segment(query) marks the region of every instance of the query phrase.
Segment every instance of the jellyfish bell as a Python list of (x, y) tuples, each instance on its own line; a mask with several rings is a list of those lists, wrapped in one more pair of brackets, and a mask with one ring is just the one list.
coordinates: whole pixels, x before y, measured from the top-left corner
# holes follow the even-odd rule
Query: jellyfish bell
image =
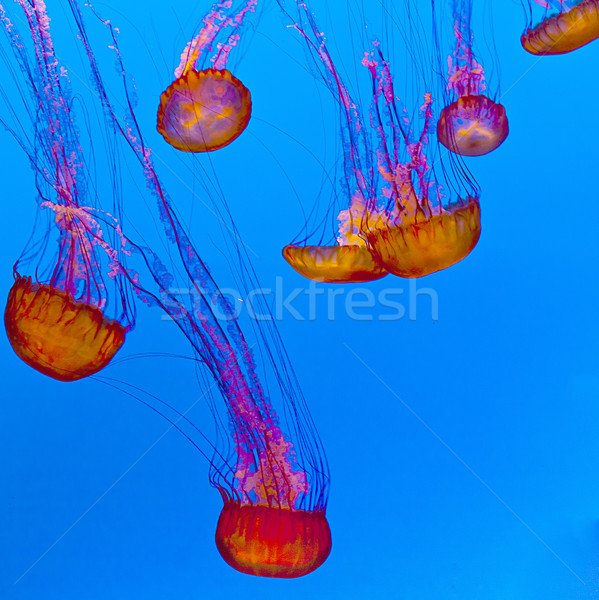
[[(386, 276), (389, 272), (375, 261), (366, 244), (364, 237), (360, 235), (358, 222), (363, 218), (366, 205), (360, 192), (353, 192), (346, 186), (344, 193), (350, 200), (350, 208), (344, 210), (336, 204), (338, 195), (333, 193), (334, 203), (330, 205), (327, 211), (330, 217), (338, 212), (337, 221), (334, 226), (336, 232), (334, 240), (326, 240), (325, 235), (321, 235), (318, 244), (309, 243), (309, 238), (313, 235), (314, 231), (284, 247), (282, 253), (285, 260), (296, 272), (310, 280), (329, 283), (358, 283), (374, 281)], [(313, 38), (318, 39), (321, 34), (317, 32), (315, 22), (304, 2), (296, 2), (300, 19), (293, 26), (304, 38), (317, 63), (324, 65), (322, 69), (325, 81), (334, 98), (339, 104), (344, 125), (341, 131), (344, 143), (344, 166), (348, 174), (348, 182), (353, 178), (346, 153), (358, 152), (353, 137), (361, 127), (360, 116), (350, 108), (351, 100), (346, 88), (336, 71), (323, 39), (321, 45), (317, 44)], [(301, 15), (306, 17), (311, 28), (304, 30), (301, 24)], [(312, 224), (307, 222), (302, 229), (312, 229)], [(279, 2), (284, 14), (290, 16), (283, 5)], [(312, 215), (316, 217), (318, 211), (312, 211)], [(318, 216), (319, 226), (322, 222)]]
[(411, 222), (401, 222), (395, 225), (373, 228), (367, 235), (368, 244), (374, 258), (391, 273), (404, 278), (415, 278), (425, 276), (449, 267), (464, 259), (476, 246), (481, 233), (480, 210), (478, 199), (470, 197), (465, 202), (444, 208), (427, 218), (415, 219)]
[[(228, 145), (241, 135), (251, 119), (252, 103), (250, 90), (226, 68), (230, 53), (238, 43), (246, 15), (255, 11), (258, 0), (245, 0), (233, 9), (231, 0), (222, 0), (214, 4), (203, 20), (203, 26), (197, 35), (188, 44), (181, 56), (181, 61), (175, 72), (176, 78), (161, 95), (157, 118), (157, 129), (168, 143), (178, 150), (195, 153), (215, 151)], [(213, 46), (219, 48), (210, 61), (213, 67), (202, 69), (199, 65), (204, 64)]]
[[(465, 156), (482, 156), (498, 148), (505, 140), (509, 133), (509, 126), (505, 108), (498, 102), (489, 97), (488, 85), (482, 64), (478, 61), (473, 50), (474, 36), (471, 28), (472, 10), (472, 0), (451, 0), (453, 32), (452, 41), (453, 49), (447, 58), (448, 70), (445, 86), (446, 105), (441, 111), (437, 126), (437, 135), (439, 142), (452, 152)], [(440, 30), (436, 38), (437, 44), (442, 37), (441, 33), (444, 19), (440, 18), (435, 24)], [(433, 18), (437, 20), (437, 11), (433, 9)]]
[[(217, 548), (226, 562), (240, 572), (263, 577), (292, 578), (304, 576), (322, 565), (331, 551), (331, 533), (325, 514), (326, 504), (319, 481), (321, 477), (308, 470), (297, 452), (301, 447), (301, 441), (296, 445), (281, 429), (271, 409), (266, 406), (265, 414), (258, 418), (247, 419), (255, 412), (255, 403), (242, 393), (238, 397), (236, 406), (232, 411), (244, 416), (243, 422), (234, 420), (234, 437), (237, 447), (237, 463), (235, 468), (233, 485), (217, 485), (224, 501), (217, 525), (215, 536)], [(299, 419), (297, 425), (304, 426)]]
[(17, 274), (14, 284), (9, 292), (4, 318), (8, 339), (15, 353), (26, 363), (40, 372), (61, 381), (73, 381), (94, 374), (106, 366), (123, 344), (127, 330), (118, 321), (107, 319), (97, 306), (78, 301), (68, 292), (52, 286), (33, 282), (31, 277), (22, 277)]
[(365, 245), (306, 246), (294, 245), (288, 245), (283, 250), (283, 255), (288, 264), (300, 274), (311, 280), (332, 283), (353, 283), (373, 281), (385, 276), (389, 273), (378, 263), (374, 260), (372, 255)]
[(303, 576), (317, 569), (327, 558), (331, 549), (331, 533), (324, 511), (309, 511), (263, 505), (243, 505), (235, 501), (227, 501), (224, 506), (219, 517), (215, 536), (217, 548), (225, 561), (236, 570), (247, 574), (265, 577), (292, 578)]
[[(215, 537), (217, 548), (226, 562), (238, 571), (248, 574), (266, 577), (293, 578), (305, 575), (318, 568), (327, 558), (331, 549), (331, 533), (325, 514), (326, 505), (314, 478), (301, 467), (296, 455), (296, 447), (282, 431), (274, 417), (266, 414), (259, 418), (248, 419), (255, 410), (253, 401), (240, 394), (234, 411), (244, 415), (244, 422), (234, 423), (237, 458), (233, 486), (218, 486), (225, 503), (219, 517)], [(247, 428), (251, 422), (251, 432)]]
[(207, 69), (199, 72), (191, 69), (172, 83), (162, 94), (157, 119), (157, 128), (167, 142), (179, 150), (189, 152), (205, 152), (217, 150), (228, 145), (244, 131), (250, 119), (252, 106), (250, 91), (227, 70)]
[(537, 25), (528, 27), (521, 37), (522, 46), (528, 52), (534, 55), (556, 55), (571, 52), (599, 38), (599, 0), (586, 0), (574, 5), (572, 1), (551, 0), (533, 0), (544, 7), (548, 8), (555, 7), (559, 12), (544, 19)]
[[(128, 251), (119, 226), (120, 198), (118, 194), (113, 155), (108, 156), (107, 172), (95, 171), (98, 147), (92, 134), (106, 135), (102, 118), (97, 132), (93, 121), (83, 123), (88, 136), (81, 135), (73, 110), (72, 92), (67, 70), (57, 60), (50, 32), (50, 21), (43, 2), (18, 2), (25, 14), (30, 41), (25, 43), (7, 13), (2, 12), (2, 25), (17, 63), (23, 72), (21, 78), (11, 69), (16, 94), (3, 93), (7, 113), (13, 117), (11, 123), (3, 122), (27, 156), (34, 172), (37, 194), (36, 219), (33, 232), (14, 267), (15, 282), (9, 293), (5, 313), (6, 331), (15, 353), (28, 364), (44, 374), (63, 381), (72, 381), (95, 373), (107, 365), (123, 343), (126, 332), (133, 327), (134, 317), (125, 280), (124, 258)], [(112, 201), (111, 213), (104, 212), (94, 204), (103, 194)], [(21, 102), (15, 105), (9, 99), (18, 98)], [(23, 276), (26, 272), (35, 273), (35, 277)], [(104, 147), (109, 154), (114, 148)]]
[[(393, 94), (375, 94), (372, 113), (378, 120), (377, 132), (383, 142), (382, 147), (387, 148), (401, 136), (406, 142), (402, 156), (393, 157), (388, 153), (379, 155), (379, 168), (385, 184), (380, 195), (387, 200), (379, 209), (374, 202), (362, 226), (362, 232), (373, 258), (393, 275), (410, 278), (421, 277), (452, 266), (466, 257), (476, 246), (481, 233), (480, 210), (476, 186), (459, 167), (459, 162), (451, 165), (452, 169), (435, 172), (434, 146), (430, 139), (434, 123), (432, 94), (427, 92), (419, 115), (423, 122), (422, 130), (418, 138), (409, 127), (409, 120), (404, 116), (402, 124), (395, 120), (394, 115), (400, 114)], [(373, 79), (373, 89), (383, 89), (392, 82), (389, 65), (380, 54), (377, 61), (371, 53), (364, 58)], [(453, 201), (445, 202), (446, 190), (456, 186), (462, 187), (466, 192)], [(453, 163), (453, 155), (449, 154), (446, 160)], [(451, 172), (453, 180), (446, 179)]]
[(316, 281), (332, 283), (354, 283), (374, 281), (389, 274), (373, 257), (363, 237), (361, 237), (359, 224), (365, 217), (366, 206), (361, 196), (356, 194), (349, 209), (341, 211), (337, 217), (338, 224), (337, 245), (310, 245), (290, 244), (283, 249), (283, 256), (289, 265), (306, 278)]
[[(30, 252), (40, 244), (34, 237), (14, 267), (15, 281), (8, 295), (4, 318), (6, 331), (13, 350), (27, 364), (44, 374), (62, 381), (73, 381), (96, 373), (107, 365), (122, 346), (133, 321), (122, 279), (123, 267), (118, 261), (119, 253), (107, 241), (97, 217), (92, 218), (91, 209), (44, 201), (40, 208), (50, 208), (55, 215), (54, 226), (42, 233), (43, 238), (50, 240), (58, 228), (58, 252), (42, 253)], [(108, 303), (108, 288), (103, 280), (104, 252), (110, 257), (109, 278), (114, 280), (114, 308), (121, 311), (119, 319), (112, 319), (107, 316), (112, 309)], [(21, 267), (27, 268), (31, 261), (35, 262), (36, 279), (18, 274)]]
[(437, 138), (448, 149), (463, 156), (482, 156), (498, 148), (505, 140), (509, 132), (509, 126), (505, 108), (484, 95), (471, 95), (461, 97), (442, 109), (437, 125)]

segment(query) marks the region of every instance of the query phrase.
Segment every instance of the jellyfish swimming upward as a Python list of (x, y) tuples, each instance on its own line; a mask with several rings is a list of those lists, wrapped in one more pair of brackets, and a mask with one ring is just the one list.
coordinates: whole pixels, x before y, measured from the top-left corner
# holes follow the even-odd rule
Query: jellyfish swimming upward
[(452, 151), (465, 156), (478, 156), (486, 154), (494, 150), (503, 143), (509, 132), (508, 121), (504, 107), (484, 93), (487, 88), (483, 66), (478, 62), (473, 51), (474, 37), (471, 28), (472, 10), (473, 0), (451, 0), (454, 39), (454, 50), (448, 57), (448, 70), (446, 91), (449, 103), (442, 109), (437, 125), (437, 137), (444, 146)]
[[(127, 250), (117, 228), (103, 226), (115, 217), (98, 209), (87, 160), (81, 145), (83, 139), (71, 116), (72, 103), (67, 72), (58, 66), (43, 4), (17, 0), (24, 13), (33, 46), (33, 59), (1, 4), (0, 19), (27, 88), (22, 89), (22, 79), (14, 79), (16, 94), (3, 93), (6, 110), (12, 113), (12, 126), (1, 120), (27, 155), (35, 175), (38, 198), (36, 225), (32, 236), (14, 267), (15, 282), (9, 293), (5, 311), (5, 327), (10, 342), (17, 355), (35, 369), (58, 380), (70, 381), (91, 375), (105, 367), (124, 342), (126, 332), (133, 326), (134, 314), (121, 269)], [(22, 105), (13, 104), (15, 98), (22, 99)], [(23, 274), (30, 268), (30, 275)]]
[[(599, 0), (584, 0), (577, 2), (573, 0), (523, 0), (527, 21), (526, 28), (521, 37), (521, 42), (524, 49), (533, 55), (554, 55), (567, 53), (577, 49), (599, 38)], [(545, 10), (540, 21), (536, 25), (533, 19), (538, 5)]]
[[(176, 79), (161, 95), (157, 118), (157, 128), (167, 142), (179, 150), (189, 152), (202, 152), (213, 151), (227, 146), (243, 132), (251, 117), (252, 104), (250, 91), (235, 77), (226, 68), (230, 53), (240, 40), (240, 32), (249, 13), (254, 13), (258, 0), (249, 0), (232, 9), (232, 0), (224, 0), (212, 6), (211, 10), (204, 18), (200, 31), (187, 46), (182, 54), (180, 63), (175, 72)], [(214, 51), (214, 55), (210, 59), (212, 67), (202, 68), (209, 54)]]
[[(435, 123), (432, 93), (424, 91), (412, 115), (399, 100), (390, 68), (377, 41), (373, 42), (373, 50), (364, 53), (362, 63), (370, 77), (371, 102), (368, 120), (364, 118), (359, 106), (350, 96), (326, 48), (326, 42), (305, 2), (297, 0), (298, 16), (294, 25), (322, 69), (324, 79), (339, 104), (342, 115), (342, 134), (344, 153), (344, 184), (348, 205), (337, 214), (338, 228), (335, 245), (312, 246), (295, 243), (284, 248), (283, 256), (294, 269), (306, 277), (323, 281), (365, 281), (380, 278), (389, 273), (408, 278), (421, 277), (448, 267), (463, 259), (476, 246), (480, 233), (480, 211), (477, 187), (454, 154), (438, 157), (438, 145), (434, 143)], [(447, 199), (447, 193), (461, 189), (460, 196)], [(415, 132), (414, 122), (421, 122), (420, 134)], [(414, 76), (420, 73), (414, 64)]]
[[(91, 74), (106, 113), (136, 159), (156, 202), (166, 238), (173, 246), (170, 263), (163, 262), (154, 251), (131, 243), (135, 256), (142, 257), (142, 264), (131, 282), (140, 300), (149, 305), (157, 305), (169, 314), (188, 339), (197, 357), (207, 370), (224, 400), (220, 411), (214, 406), (216, 423), (228, 423), (233, 451), (217, 452), (211, 460), (211, 483), (220, 491), (224, 504), (216, 529), (216, 545), (225, 561), (241, 572), (259, 576), (289, 578), (302, 576), (316, 569), (326, 560), (331, 548), (331, 534), (325, 515), (329, 475), (324, 452), (273, 321), (270, 328), (259, 328), (260, 354), (268, 359), (261, 373), (277, 380), (275, 385), (263, 386), (252, 350), (240, 327), (239, 320), (223, 295), (178, 218), (171, 202), (160, 182), (131, 105), (122, 101), (118, 104), (129, 107), (123, 121), (118, 118), (104, 86), (79, 7), (74, 0), (69, 0), (90, 65)], [(118, 46), (117, 33), (109, 21), (103, 20), (110, 34), (109, 44), (116, 50), (118, 70), (127, 78)], [(252, 269), (240, 261), (243, 278), (252, 289), (259, 289), (252, 276)], [(273, 406), (274, 396), (278, 397), (287, 418), (288, 434)], [(219, 440), (228, 437), (222, 431)]]

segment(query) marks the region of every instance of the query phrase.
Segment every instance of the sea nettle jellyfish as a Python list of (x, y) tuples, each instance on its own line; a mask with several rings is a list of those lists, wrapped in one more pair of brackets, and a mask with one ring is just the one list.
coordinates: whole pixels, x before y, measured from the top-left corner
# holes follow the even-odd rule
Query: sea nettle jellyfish
[[(17, 0), (24, 13), (31, 37), (33, 52), (28, 52), (13, 24), (0, 4), (0, 19), (21, 71), (22, 79), (13, 70), (16, 94), (3, 94), (7, 112), (12, 113), (12, 120), (2, 119), (3, 123), (29, 157), (38, 190), (38, 214), (33, 234), (14, 268), (15, 282), (9, 293), (5, 311), (5, 327), (10, 342), (16, 354), (28, 364), (42, 373), (62, 381), (73, 381), (90, 375), (105, 367), (124, 342), (126, 332), (133, 326), (133, 314), (121, 267), (127, 250), (117, 228), (104, 228), (105, 221), (114, 222), (114, 217), (98, 209), (96, 181), (89, 169), (89, 155), (82, 150), (83, 137), (75, 126), (71, 112), (71, 93), (66, 70), (58, 66), (49, 29), (49, 22), (43, 3)], [(114, 181), (110, 165), (105, 181)], [(19, 98), (23, 104), (15, 104), (10, 100)], [(106, 187), (111, 197), (115, 187)]]
[[(509, 132), (509, 128), (505, 108), (484, 93), (487, 89), (484, 68), (477, 60), (473, 51), (474, 36), (471, 29), (472, 9), (473, 0), (452, 0), (452, 20), (454, 36), (454, 50), (448, 57), (447, 94), (447, 105), (442, 109), (437, 125), (437, 136), (440, 142), (451, 151), (466, 156), (479, 156), (489, 153), (503, 143)], [(498, 89), (492, 97), (498, 97)], [(443, 27), (440, 22), (437, 27)]]
[[(413, 116), (399, 101), (389, 66), (383, 55), (378, 42), (374, 42), (374, 51), (364, 54), (362, 62), (370, 74), (371, 105), (369, 119), (364, 119), (359, 105), (350, 96), (327, 50), (326, 42), (305, 2), (297, 0), (298, 16), (293, 26), (304, 39), (316, 63), (321, 66), (323, 78), (341, 107), (346, 191), (349, 206), (338, 213), (337, 253), (348, 247), (354, 249), (356, 258), (353, 268), (365, 271), (371, 280), (389, 273), (408, 278), (420, 277), (448, 267), (463, 259), (475, 246), (480, 235), (480, 211), (477, 188), (455, 155), (439, 156), (434, 132), (433, 98), (431, 92), (424, 92)], [(283, 254), (291, 266), (303, 274), (315, 279), (313, 273), (299, 264), (298, 257), (316, 254), (312, 247), (299, 244), (286, 247)], [(333, 273), (343, 265), (336, 259), (326, 266)], [(412, 124), (416, 119), (422, 122), (421, 133), (415, 134)], [(327, 248), (315, 247), (322, 255)], [(414, 74), (421, 74), (414, 63)]]
[[(138, 277), (131, 282), (141, 301), (161, 307), (171, 317), (188, 339), (200, 363), (204, 365), (224, 400), (219, 409), (214, 402), (215, 424), (227, 423), (232, 443), (212, 457), (211, 482), (220, 492), (224, 504), (216, 528), (216, 544), (224, 560), (237, 570), (252, 575), (287, 578), (303, 576), (317, 568), (326, 560), (331, 548), (331, 534), (325, 514), (329, 476), (323, 449), (272, 319), (257, 329), (260, 355), (266, 358), (267, 364), (259, 370), (234, 309), (220, 291), (212, 275), (189, 238), (157, 176), (151, 157), (151, 151), (144, 142), (130, 103), (119, 103), (129, 107), (124, 119), (128, 126), (122, 127), (105, 89), (77, 3), (69, 0), (77, 21), (78, 32), (91, 66), (91, 74), (106, 113), (136, 158), (156, 201), (165, 236), (173, 246), (170, 263), (162, 262), (155, 251), (135, 245), (134, 252), (144, 260)], [(242, 278), (248, 289), (259, 289), (240, 243), (233, 237)], [(118, 68), (126, 82), (127, 78), (118, 47), (116, 31), (108, 21), (102, 21), (111, 34), (110, 43), (116, 50)], [(285, 425), (275, 411), (274, 402), (277, 396), (287, 418)], [(271, 386), (263, 386), (258, 375), (271, 376)], [(269, 314), (263, 300), (260, 313)], [(228, 437), (221, 430), (219, 440)]]
[[(157, 128), (168, 143), (180, 150), (188, 152), (202, 152), (213, 151), (227, 146), (243, 132), (250, 120), (252, 105), (250, 91), (226, 69), (230, 53), (237, 44), (247, 14), (255, 11), (258, 0), (248, 0), (233, 9), (231, 0), (224, 0), (212, 6), (211, 11), (204, 17), (202, 29), (187, 46), (182, 54), (180, 63), (175, 72), (176, 79), (161, 95), (157, 118)], [(217, 50), (210, 60), (212, 67), (202, 68), (215, 43)]]
[[(526, 31), (521, 35), (521, 42), (524, 49), (534, 55), (553, 55), (567, 53), (582, 47), (599, 37), (599, 0), (584, 0), (577, 2), (573, 0), (523, 0), (523, 4), (527, 17)], [(536, 5), (542, 6), (545, 10), (537, 24), (534, 16)]]
[[(340, 226), (336, 221), (332, 232), (328, 233), (327, 217), (319, 220), (317, 227), (324, 221), (326, 229), (320, 234), (313, 230), (283, 248), (283, 256), (291, 267), (306, 278), (317, 281), (333, 283), (367, 282), (379, 279), (389, 274), (386, 268), (374, 259), (366, 244), (366, 240), (359, 232), (363, 217), (363, 208), (356, 205), (348, 210), (343, 209)], [(323, 78), (339, 107), (342, 125), (341, 133), (343, 145), (345, 177), (343, 178), (345, 207), (354, 193), (359, 194), (368, 184), (362, 170), (362, 161), (369, 162), (368, 132), (363, 129), (360, 112), (336, 70), (326, 46), (324, 36), (317, 28), (314, 18), (303, 2), (298, 2), (298, 18), (293, 27), (300, 33), (317, 64), (321, 67)], [(340, 209), (335, 202), (326, 213), (337, 215)], [(314, 233), (319, 236), (316, 244), (307, 243)], [(313, 225), (306, 223), (302, 231), (310, 229)], [(304, 17), (308, 20), (306, 28), (301, 24)], [(364, 150), (366, 155), (360, 156)]]

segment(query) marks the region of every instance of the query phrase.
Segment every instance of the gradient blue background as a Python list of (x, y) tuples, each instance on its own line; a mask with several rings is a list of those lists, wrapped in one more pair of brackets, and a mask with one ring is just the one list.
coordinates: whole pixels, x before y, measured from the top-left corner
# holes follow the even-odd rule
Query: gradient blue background
[[(599, 598), (599, 392), (596, 264), (599, 258), (597, 117), (599, 42), (566, 56), (535, 59), (519, 47), (524, 14), (516, 1), (494, 6), (494, 29), (511, 132), (500, 150), (468, 163), (482, 189), (483, 233), (476, 250), (459, 265), (416, 282), (438, 294), (439, 318), (434, 322), (427, 297), (418, 297), (416, 318), (380, 322), (383, 307), (359, 310), (372, 320), (351, 320), (341, 309), (329, 320), (324, 297), (317, 297), (315, 319), (309, 321), (306, 296), (293, 304), (306, 320), (285, 315), (279, 326), (328, 454), (333, 478), (328, 513), (334, 548), (327, 562), (313, 574), (297, 580), (268, 580), (239, 574), (222, 561), (212, 539), (222, 500), (207, 484), (207, 462), (175, 431), (162, 437), (168, 426), (136, 401), (93, 380), (62, 384), (40, 375), (19, 360), (1, 336), (0, 487), (0, 598), (57, 600), (241, 598), (566, 600)], [(279, 252), (297, 233), (303, 220), (298, 198), (309, 208), (319, 193), (324, 168), (301, 147), (306, 145), (329, 170), (339, 147), (336, 116), (329, 94), (305, 67), (303, 50), (273, 6), (268, 5), (236, 73), (252, 91), (255, 113), (246, 133), (230, 147), (209, 157), (265, 287), (273, 287), (279, 275), (287, 292), (309, 284), (286, 265)], [(163, 177), (222, 287), (232, 283), (219, 276), (220, 255), (211, 239), (213, 224), (181, 181), (191, 181), (186, 165), (153, 129), (157, 102), (185, 45), (210, 3), (167, 0), (110, 0), (96, 7), (120, 28), (121, 51), (138, 87), (140, 121)], [(32, 171), (9, 134), (0, 132), (4, 235), (0, 237), (0, 287), (6, 295), (12, 283), (12, 267), (27, 239), (36, 208)], [(106, 373), (135, 384), (182, 408), (193, 404), (203, 391), (187, 361), (156, 357), (116, 363)], [(122, 351), (122, 357), (142, 352), (190, 354), (184, 337), (156, 311), (141, 306), (138, 325)], [(346, 2), (315, 0), (312, 4), (348, 73), (360, 52), (347, 32)], [(58, 54), (69, 67), (72, 33), (60, 3), (48, 1)], [(409, 282), (389, 277), (368, 286), (375, 294), (386, 288), (404, 289), (403, 303), (409, 309)], [(139, 189), (125, 190), (128, 211), (141, 199)], [(94, 47), (103, 61), (104, 37)]]

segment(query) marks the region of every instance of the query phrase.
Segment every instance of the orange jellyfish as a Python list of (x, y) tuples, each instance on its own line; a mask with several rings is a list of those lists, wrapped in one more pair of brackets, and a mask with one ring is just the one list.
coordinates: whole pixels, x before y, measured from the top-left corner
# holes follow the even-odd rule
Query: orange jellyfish
[[(225, 561), (240, 572), (265, 577), (293, 578), (309, 574), (325, 561), (331, 549), (331, 532), (325, 515), (329, 480), (326, 458), (273, 320), (262, 328), (257, 320), (261, 356), (266, 357), (266, 364), (257, 366), (252, 350), (240, 327), (238, 316), (218, 287), (211, 273), (191, 242), (155, 172), (150, 149), (144, 142), (131, 103), (121, 103), (129, 107), (124, 119), (131, 127), (123, 129), (106, 94), (99, 95), (106, 114), (134, 152), (157, 204), (166, 239), (174, 246), (168, 253), (170, 263), (162, 263), (155, 252), (136, 246), (136, 252), (142, 255), (145, 267), (131, 283), (142, 302), (162, 307), (188, 339), (198, 359), (214, 380), (213, 386), (224, 398), (221, 406), (211, 401), (215, 424), (228, 423), (227, 432), (219, 431), (219, 439), (232, 438), (225, 451), (212, 453), (210, 480), (220, 493), (224, 503), (216, 528), (216, 545)], [(103, 89), (97, 62), (89, 44), (76, 1), (68, 0), (74, 12), (78, 16), (79, 38), (85, 46), (96, 88)], [(246, 293), (259, 288), (251, 266), (244, 262), (241, 244), (235, 234), (231, 234), (240, 261), (237, 265)], [(120, 67), (125, 74), (115, 30), (109, 21), (103, 21), (110, 31)], [(282, 405), (286, 428), (275, 411), (274, 402), (277, 398)], [(271, 379), (264, 386), (258, 373)], [(262, 298), (261, 311), (270, 313)]]
[[(533, 25), (533, 7), (532, 0), (527, 0), (527, 24), (525, 32), (521, 35), (521, 42), (524, 49), (533, 55), (554, 55), (567, 53), (577, 49), (599, 38), (599, 0), (585, 0), (578, 2), (574, 0), (533, 0), (546, 10), (543, 18), (537, 25)], [(547, 12), (552, 9), (557, 12), (551, 14)]]
[(483, 66), (477, 61), (473, 51), (473, 35), (471, 30), (472, 0), (452, 0), (453, 26), (455, 41), (455, 49), (448, 58), (448, 77), (447, 81), (448, 103), (442, 110), (437, 125), (437, 138), (447, 149), (464, 156), (481, 156), (494, 150), (504, 142), (509, 132), (509, 127), (505, 109), (500, 103), (496, 102), (483, 93), (486, 89)]
[(306, 246), (290, 244), (283, 249), (283, 256), (289, 265), (306, 278), (316, 281), (334, 283), (367, 282), (382, 278), (389, 273), (382, 266), (375, 261), (366, 246), (358, 236), (354, 239), (360, 243), (346, 243), (345, 238), (338, 245), (318, 246)]
[[(366, 244), (365, 238), (355, 231), (360, 231), (360, 224), (364, 218), (363, 211), (356, 206), (347, 211), (333, 242), (322, 243), (322, 237), (317, 244), (308, 244), (306, 236), (284, 247), (283, 257), (291, 267), (306, 278), (316, 281), (335, 283), (348, 283), (367, 282), (379, 279), (387, 275), (388, 271), (374, 259)], [(302, 15), (302, 10), (308, 16), (313, 35), (318, 42), (322, 36), (322, 43), (315, 43), (308, 33), (297, 23), (293, 26), (303, 36), (310, 50), (318, 61), (325, 66), (325, 80), (335, 99), (339, 101), (342, 113), (345, 156), (346, 180), (355, 179), (358, 183), (358, 188), (364, 188), (366, 181), (359, 167), (354, 164), (359, 162), (359, 141), (363, 136), (360, 116), (336, 70), (329, 55), (322, 35), (318, 31), (312, 17), (308, 12), (306, 6), (301, 3), (297, 5)], [(346, 228), (345, 221), (357, 224), (355, 228)], [(346, 191), (347, 196), (352, 196), (349, 187)]]
[[(157, 118), (157, 128), (167, 142), (179, 150), (189, 152), (207, 152), (223, 148), (233, 141), (244, 131), (250, 120), (252, 104), (250, 91), (225, 68), (231, 51), (240, 39), (239, 33), (247, 13), (254, 12), (258, 0), (247, 0), (238, 8), (231, 10), (232, 0), (223, 0), (214, 5), (204, 19), (204, 24), (198, 35), (188, 44), (181, 57), (181, 62), (175, 73), (176, 79), (161, 95)], [(212, 67), (196, 71), (199, 63), (203, 62), (219, 34), (228, 28), (233, 28), (226, 40), (217, 44), (218, 50), (211, 60)]]
[[(34, 129), (34, 137), (29, 136), (23, 128), (11, 128), (16, 140), (28, 155), (36, 176), (36, 185), (40, 195), (39, 210), (51, 217), (46, 227), (38, 226), (19, 260), (14, 266), (15, 282), (9, 293), (4, 316), (7, 335), (16, 354), (28, 364), (42, 373), (62, 381), (71, 381), (91, 375), (106, 366), (124, 342), (125, 334), (134, 324), (118, 258), (124, 248), (116, 245), (119, 235), (104, 235), (101, 221), (112, 221), (113, 217), (93, 207), (79, 205), (87, 191), (89, 174), (82, 168), (88, 163), (80, 144), (81, 137), (71, 116), (71, 94), (66, 70), (58, 66), (49, 32), (49, 20), (42, 6), (18, 0), (25, 13), (35, 51), (35, 59), (31, 60), (17, 32), (6, 15), (2, 13), (2, 23), (12, 42), (12, 49), (26, 76), (28, 90), (19, 93)], [(103, 271), (115, 283), (112, 297), (103, 278)], [(20, 272), (32, 268), (34, 276), (22, 276)]]
[(19, 275), (15, 268), (15, 282), (8, 295), (4, 319), (8, 338), (15, 353), (26, 363), (40, 372), (61, 381), (73, 381), (94, 374), (106, 366), (123, 344), (127, 327), (116, 320), (107, 318), (97, 302), (88, 298), (84, 299), (73, 291), (69, 291), (65, 281), (51, 280), (45, 284)]
[[(360, 273), (361, 279), (347, 278), (343, 281), (364, 281), (381, 277), (389, 273), (408, 278), (419, 277), (444, 269), (463, 259), (476, 246), (481, 230), (477, 187), (454, 154), (438, 157), (434, 154), (438, 145), (431, 143), (435, 121), (432, 109), (433, 99), (431, 93), (425, 93), (420, 115), (424, 122), (421, 135), (416, 137), (410, 127), (411, 120), (406, 107), (399, 106), (389, 66), (378, 49), (379, 60), (374, 60), (374, 53), (366, 53), (362, 62), (371, 74), (372, 101), (369, 120), (364, 118), (359, 105), (350, 96), (327, 50), (325, 37), (319, 30), (313, 17), (302, 0), (296, 0), (298, 15), (294, 27), (305, 40), (330, 90), (341, 107), (346, 193), (350, 205), (338, 213), (337, 246), (288, 246), (284, 251), (285, 258), (299, 272), (315, 280), (320, 273), (298, 264), (297, 256), (324, 256), (330, 259), (317, 264), (328, 277), (323, 281), (340, 281), (331, 277), (340, 272), (345, 276), (344, 263), (338, 258), (346, 247), (355, 252), (351, 267)], [(457, 190), (458, 196), (447, 199), (447, 194)]]
[[(378, 62), (371, 54), (365, 54), (364, 63), (372, 74), (375, 92), (373, 118), (379, 119), (377, 129), (381, 142), (378, 158), (379, 170), (385, 183), (381, 196), (384, 201), (372, 198), (365, 212), (369, 218), (362, 230), (373, 257), (390, 272), (401, 277), (412, 278), (421, 277), (449, 267), (464, 259), (476, 246), (481, 233), (480, 210), (477, 191), (462, 171), (454, 171), (454, 189), (459, 185), (470, 188), (466, 193), (444, 204), (446, 190), (450, 189), (449, 183), (442, 187), (427, 155), (430, 134), (434, 123), (432, 107), (433, 99), (430, 93), (424, 93), (424, 103), (420, 108), (420, 116), (423, 121), (422, 131), (418, 139), (413, 136), (405, 110), (398, 111), (389, 66), (380, 52)], [(396, 149), (401, 145), (403, 153), (392, 155), (384, 149), (392, 147)], [(398, 120), (403, 111), (403, 124)], [(462, 181), (457, 180), (462, 173)]]

